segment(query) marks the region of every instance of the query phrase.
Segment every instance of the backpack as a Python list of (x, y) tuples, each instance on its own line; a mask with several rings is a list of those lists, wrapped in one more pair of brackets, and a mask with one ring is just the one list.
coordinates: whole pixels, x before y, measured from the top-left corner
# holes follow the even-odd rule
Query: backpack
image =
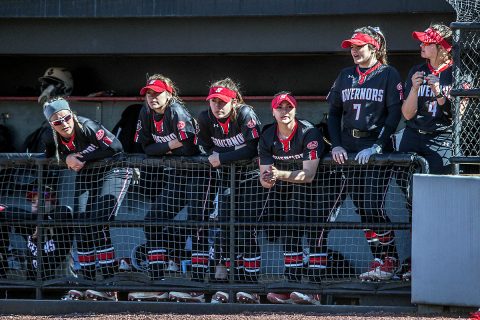
[(36, 153), (44, 153), (46, 148), (45, 143), (46, 140), (53, 136), (52, 129), (48, 122), (49, 121), (44, 121), (40, 127), (27, 136), (21, 148), (21, 152)]
[(143, 153), (142, 145), (134, 141), (139, 113), (143, 106), (142, 104), (132, 104), (125, 109), (122, 113), (121, 118), (117, 123), (113, 129), (112, 132), (122, 144), (125, 153)]

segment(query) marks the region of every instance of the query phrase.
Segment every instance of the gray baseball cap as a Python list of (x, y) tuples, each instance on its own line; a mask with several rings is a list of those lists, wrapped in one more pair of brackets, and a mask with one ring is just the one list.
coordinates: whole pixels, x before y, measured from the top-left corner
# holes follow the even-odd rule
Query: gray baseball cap
[(58, 98), (58, 99), (47, 101), (43, 106), (43, 111), (45, 118), (49, 121), (53, 114), (54, 114), (62, 110), (71, 110), (69, 104), (66, 100), (62, 98)]

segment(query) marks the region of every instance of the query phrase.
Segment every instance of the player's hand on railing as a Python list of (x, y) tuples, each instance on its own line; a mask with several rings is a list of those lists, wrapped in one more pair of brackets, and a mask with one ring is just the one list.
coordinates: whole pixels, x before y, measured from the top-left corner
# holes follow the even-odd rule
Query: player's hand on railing
[(261, 178), (263, 182), (262, 185), (265, 187), (270, 188), (274, 186), (276, 182), (276, 174), (277, 170), (274, 166), (270, 166), (269, 169), (261, 173)]
[(369, 160), (370, 157), (375, 154), (381, 153), (381, 148), (377, 145), (373, 145), (372, 147), (364, 149), (357, 154), (355, 158), (356, 162), (357, 160), (359, 164), (367, 164)]
[(219, 167), (221, 164), (219, 158), (219, 153), (215, 152), (213, 152), (208, 158), (208, 159), (210, 163), (213, 167)]
[(339, 146), (335, 147), (334, 147), (331, 152), (332, 153), (332, 157), (335, 162), (339, 164), (344, 164), (345, 161), (348, 160), (348, 156), (347, 152), (343, 147)]
[(84, 166), (86, 164), (78, 158), (81, 157), (79, 158), (83, 157), (78, 153), (74, 153), (76, 154), (69, 154), (66, 159), (66, 163), (68, 168), (76, 172), (80, 171)]

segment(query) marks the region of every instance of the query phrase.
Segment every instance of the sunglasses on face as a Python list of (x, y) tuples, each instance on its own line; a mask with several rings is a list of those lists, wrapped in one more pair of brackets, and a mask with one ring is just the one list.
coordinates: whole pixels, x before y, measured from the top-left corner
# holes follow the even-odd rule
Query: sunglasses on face
[(52, 125), (57, 126), (61, 125), (65, 122), (66, 123), (71, 120), (72, 116), (72, 114), (69, 114), (65, 116), (56, 120), (50, 122)]

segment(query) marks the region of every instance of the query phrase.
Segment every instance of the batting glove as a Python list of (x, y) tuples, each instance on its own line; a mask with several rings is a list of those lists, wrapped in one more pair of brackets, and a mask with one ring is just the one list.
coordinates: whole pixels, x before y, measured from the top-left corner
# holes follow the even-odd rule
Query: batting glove
[(364, 149), (357, 154), (355, 158), (356, 162), (357, 160), (359, 164), (367, 164), (369, 160), (369, 159), (372, 155), (381, 153), (382, 150), (380, 146), (376, 145), (373, 145), (372, 147)]

